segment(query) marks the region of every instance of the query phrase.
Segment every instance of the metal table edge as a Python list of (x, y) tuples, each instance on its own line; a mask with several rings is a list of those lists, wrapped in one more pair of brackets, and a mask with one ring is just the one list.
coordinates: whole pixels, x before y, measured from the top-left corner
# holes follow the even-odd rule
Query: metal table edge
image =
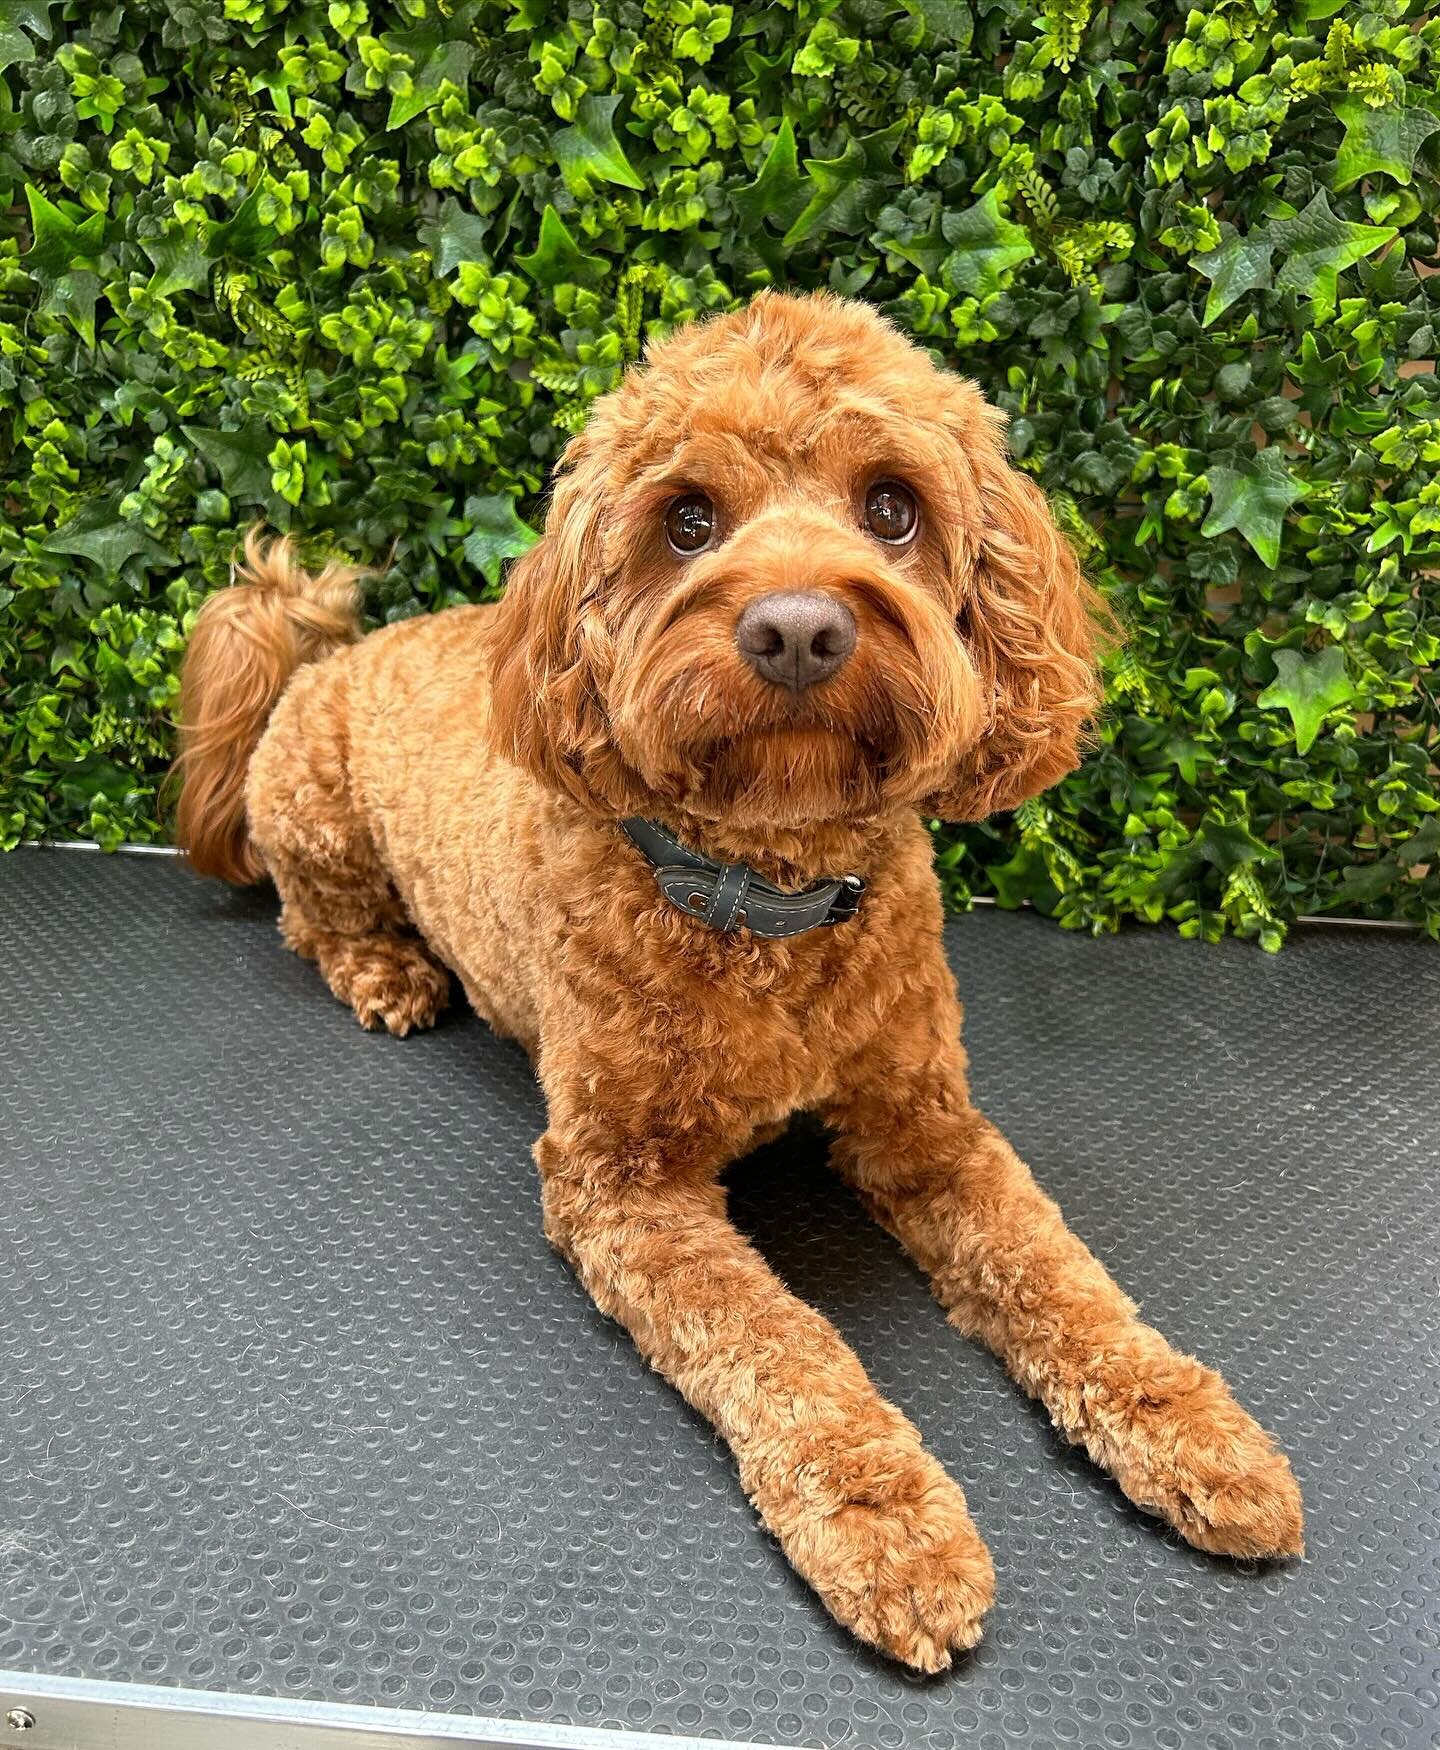
[(423, 1750), (462, 1743), (488, 1750), (716, 1750), (777, 1750), (763, 1745), (603, 1728), (568, 1726), (501, 1718), (385, 1709), (378, 1707), (0, 1670), (0, 1745), (18, 1750), (285, 1750)]

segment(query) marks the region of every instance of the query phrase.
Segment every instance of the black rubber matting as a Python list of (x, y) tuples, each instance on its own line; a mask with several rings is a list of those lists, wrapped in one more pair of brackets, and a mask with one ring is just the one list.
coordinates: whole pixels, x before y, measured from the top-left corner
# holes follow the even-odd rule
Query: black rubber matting
[(828, 1176), (815, 1138), (797, 1134), (734, 1170), (733, 1212), (794, 1288), (826, 1309), (965, 1489), (996, 1560), (1000, 1598), (981, 1649), (945, 1678), (915, 1679), (851, 1643), (786, 1567), (743, 1501), (724, 1448), (597, 1312), (541, 1237), (530, 1152), (543, 1107), (524, 1056), (464, 1013), (407, 1042), (367, 1035), (275, 937), (269, 897), (225, 892), (162, 860), (36, 851), (0, 860), (0, 1667), (790, 1744), (953, 1750), (1228, 1750), (1232, 1746), (1405, 1750), (1437, 1742), (1440, 1128), (1440, 952), (1404, 935), (1307, 932), (1276, 959), (1234, 942), (1211, 950), (1157, 930), (1093, 942), (1028, 916), (979, 913), (952, 926), (977, 1093), (1155, 1324), (1218, 1366), (1289, 1451), (1307, 1496), (1309, 1553), (1302, 1565), (1252, 1571), (1187, 1550), (1060, 1441), (991, 1360), (950, 1332), (914, 1270)]

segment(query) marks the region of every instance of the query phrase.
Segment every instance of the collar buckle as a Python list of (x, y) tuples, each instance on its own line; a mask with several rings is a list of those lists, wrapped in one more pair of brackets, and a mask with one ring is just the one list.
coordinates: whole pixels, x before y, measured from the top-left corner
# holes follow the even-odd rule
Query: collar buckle
[(849, 921), (856, 915), (867, 885), (864, 878), (854, 873), (850, 873), (841, 878), (839, 892), (832, 903), (829, 913), (823, 921), (825, 928)]

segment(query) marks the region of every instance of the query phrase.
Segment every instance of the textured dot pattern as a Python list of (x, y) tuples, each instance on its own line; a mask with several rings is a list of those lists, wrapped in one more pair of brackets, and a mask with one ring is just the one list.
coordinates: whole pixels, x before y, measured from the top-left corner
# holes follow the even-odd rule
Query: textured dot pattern
[(595, 1310), (542, 1238), (530, 1150), (543, 1105), (524, 1055), (463, 1013), (406, 1042), (367, 1035), (276, 938), (270, 898), (222, 891), (163, 861), (22, 851), (0, 861), (0, 1256), (0, 1666), (95, 1677), (856, 1750), (1314, 1750), (1414, 1750), (1438, 1739), (1440, 1358), (1435, 1271), (1440, 1183), (1440, 954), (1404, 936), (1314, 932), (1272, 960), (1241, 944), (1205, 950), (1157, 931), (1092, 942), (1025, 916), (979, 914), (951, 926), (978, 1099), (1005, 1128), (1083, 1234), (1171, 1339), (1216, 1364), (1290, 1452), (1307, 1497), (1309, 1554), (1302, 1564), (1252, 1570), (1197, 1554), (1139, 1515), (941, 1315), (911, 1266), (825, 1172), (822, 1141), (803, 1127), (733, 1170), (732, 1211), (795, 1290), (826, 1310), (964, 1488), (996, 1559), (999, 1601), (982, 1647), (945, 1678), (914, 1679), (848, 1640), (792, 1574), (742, 1499), (725, 1449)]

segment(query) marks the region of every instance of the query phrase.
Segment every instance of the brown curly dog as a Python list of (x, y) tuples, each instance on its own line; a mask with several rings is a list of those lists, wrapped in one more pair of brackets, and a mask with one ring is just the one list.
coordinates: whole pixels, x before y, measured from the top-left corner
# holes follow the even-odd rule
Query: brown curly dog
[(790, 1559), (839, 1621), (888, 1654), (930, 1673), (976, 1642), (993, 1592), (992, 1564), (957, 1487), (822, 1316), (792, 1296), (727, 1220), (721, 1169), (808, 1108), (835, 1133), (834, 1165), (927, 1273), (954, 1326), (983, 1342), (1134, 1500), (1203, 1549), (1247, 1558), (1299, 1552), (1302, 1504), (1288, 1464), (1215, 1373), (1169, 1347), (1079, 1241), (1002, 1136), (971, 1105), (925, 814), (962, 820), (1012, 806), (1069, 771), (1095, 698), (1095, 605), (1037, 487), (1006, 465), (1000, 416), (867, 308), (826, 297), (771, 296), (659, 343), (570, 444), (542, 541), (517, 565), (502, 604), (458, 608), (360, 637), (352, 572), (305, 576), (286, 543), (248, 546), (242, 581), (203, 607), (185, 665), (180, 835), (196, 868), (236, 882), (271, 876), (283, 901), (281, 932), (364, 1022), (402, 1034), (435, 1021), (455, 972), (478, 1013), (533, 1054), (549, 1107), (537, 1150), (546, 1230), (601, 1307), (731, 1444), (746, 1492)]

